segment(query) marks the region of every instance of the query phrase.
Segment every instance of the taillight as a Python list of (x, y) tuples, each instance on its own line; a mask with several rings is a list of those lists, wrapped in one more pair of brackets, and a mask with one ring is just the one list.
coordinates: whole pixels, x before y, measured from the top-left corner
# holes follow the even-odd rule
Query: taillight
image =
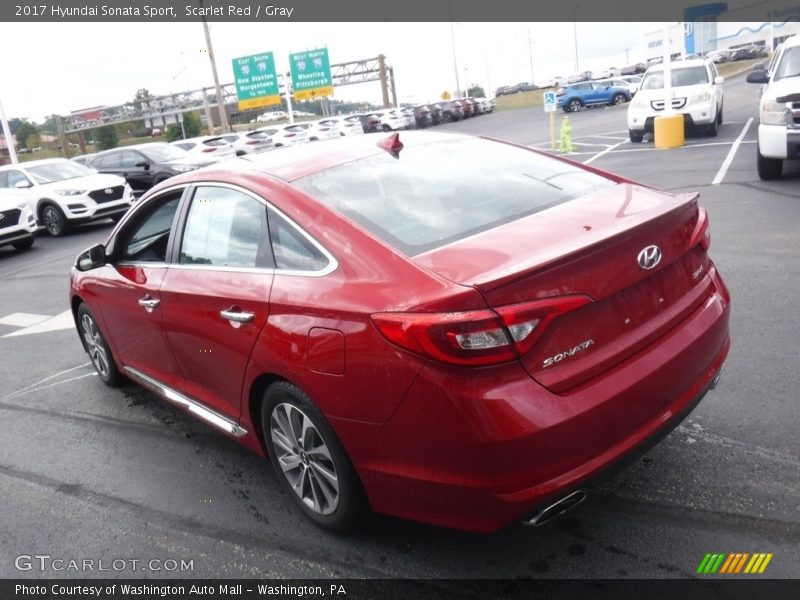
[(490, 309), (462, 312), (440, 313), (379, 313), (372, 315), (372, 320), (382, 335), (389, 341), (412, 352), (443, 363), (467, 366), (484, 366), (512, 361), (528, 352), (556, 317), (591, 302), (589, 297), (575, 295), (522, 303)]
[(699, 244), (705, 252), (709, 249), (711, 240), (710, 235), (709, 223), (706, 210), (701, 207), (698, 213), (698, 219), (690, 240), (690, 248), (692, 248)]
[(207, 147), (202, 150), (203, 153), (207, 153), (216, 151), (218, 149), (214, 147)]
[(255, 145), (261, 143), (260, 141), (256, 140), (249, 140), (244, 143), (247, 145)]
[(284, 135), (288, 138), (294, 137), (297, 135), (294, 133), (288, 133)]

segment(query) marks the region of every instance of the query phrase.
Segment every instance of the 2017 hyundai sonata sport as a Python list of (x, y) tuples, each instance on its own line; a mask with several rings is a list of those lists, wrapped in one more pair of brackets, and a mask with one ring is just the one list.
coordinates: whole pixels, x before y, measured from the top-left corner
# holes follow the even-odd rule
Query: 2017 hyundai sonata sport
[(283, 485), (304, 513), (322, 527), (341, 531), (355, 524), (364, 509), (450, 527), (489, 532), (518, 520), (540, 523), (582, 499), (582, 486), (615, 464), (638, 453), (676, 426), (716, 382), (729, 348), (729, 294), (709, 256), (708, 220), (696, 194), (663, 192), (560, 158), (498, 141), (450, 134), (407, 133), (349, 138), (251, 156), (169, 179), (148, 192), (115, 228), (106, 242), (81, 253), (72, 272), (70, 300), (80, 338), (102, 381), (112, 386), (127, 376), (271, 460)]

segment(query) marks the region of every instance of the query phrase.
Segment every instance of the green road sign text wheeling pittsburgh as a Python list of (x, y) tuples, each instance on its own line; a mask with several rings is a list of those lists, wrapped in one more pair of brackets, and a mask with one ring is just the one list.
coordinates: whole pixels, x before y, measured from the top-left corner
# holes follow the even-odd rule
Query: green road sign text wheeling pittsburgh
[(290, 54), (290, 64), (294, 99), (298, 101), (308, 100), (333, 95), (333, 85), (327, 47), (298, 53)]
[(269, 105), (280, 104), (280, 98), (278, 81), (276, 75), (275, 61), (272, 52), (266, 52), (260, 54), (236, 58), (232, 60), (239, 110), (246, 110)]

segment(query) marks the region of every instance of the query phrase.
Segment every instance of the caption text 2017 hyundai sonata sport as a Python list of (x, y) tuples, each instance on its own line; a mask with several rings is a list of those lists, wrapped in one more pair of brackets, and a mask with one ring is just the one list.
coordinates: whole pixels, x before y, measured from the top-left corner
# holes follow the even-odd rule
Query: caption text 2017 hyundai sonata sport
[(81, 340), (103, 382), (115, 385), (124, 376), (150, 389), (272, 461), (282, 483), (306, 515), (323, 527), (341, 531), (357, 523), (363, 509), (456, 528), (488, 532), (519, 520), (541, 523), (583, 499), (582, 487), (613, 465), (634, 456), (672, 429), (716, 382), (729, 348), (729, 294), (709, 256), (708, 220), (695, 194), (668, 194), (559, 157), (501, 142), (451, 134), (407, 133), (350, 138), (250, 156), (175, 177), (149, 191), (114, 229), (106, 242), (81, 253), (72, 272), (70, 299)]

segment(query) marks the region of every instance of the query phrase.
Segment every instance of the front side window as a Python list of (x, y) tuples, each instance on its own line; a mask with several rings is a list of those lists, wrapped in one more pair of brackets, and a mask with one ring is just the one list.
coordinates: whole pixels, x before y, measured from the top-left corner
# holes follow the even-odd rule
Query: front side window
[(795, 77), (800, 76), (800, 45), (786, 49), (780, 63), (777, 67), (775, 74), (774, 79), (778, 80), (789, 77)]
[(270, 268), (274, 265), (270, 247), (268, 233), (266, 205), (245, 193), (224, 187), (204, 186), (196, 189), (188, 214), (180, 254), (180, 263), (188, 265), (208, 265), (224, 267), (253, 268)]
[(122, 164), (121, 158), (123, 154), (120, 152), (115, 152), (101, 156), (94, 160), (92, 165), (100, 169), (121, 168)]
[(0, 187), (7, 188), (15, 188), (19, 182), (24, 182), (30, 185), (30, 182), (26, 176), (21, 172), (17, 170), (10, 170), (0, 174)]
[(138, 225), (134, 225), (132, 233), (121, 236), (126, 240), (125, 247), (122, 257), (123, 261), (142, 263), (165, 263), (170, 232), (178, 207), (182, 191), (173, 191), (158, 199), (153, 201), (155, 205), (152, 211)]

